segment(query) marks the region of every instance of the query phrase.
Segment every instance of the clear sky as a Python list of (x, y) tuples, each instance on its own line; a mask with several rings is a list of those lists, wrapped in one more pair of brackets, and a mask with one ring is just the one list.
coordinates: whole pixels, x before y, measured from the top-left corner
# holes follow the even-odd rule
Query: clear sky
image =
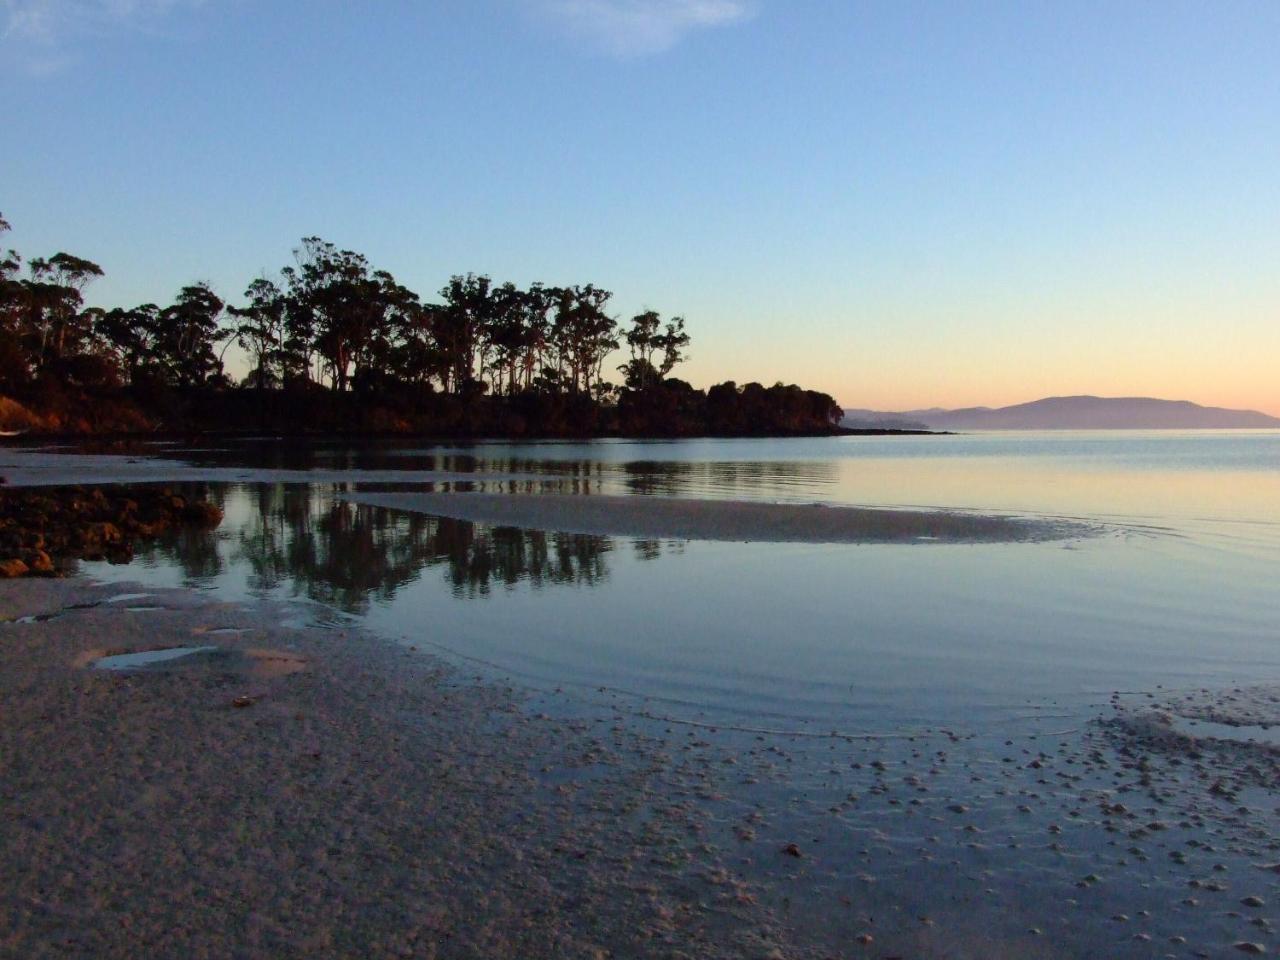
[(486, 272), (500, 280), (603, 284), (622, 318), (644, 307), (685, 315), (695, 343), (683, 375), (699, 386), (724, 379), (798, 382), (830, 392), (847, 406), (889, 409), (1013, 403), (1053, 394), (1150, 395), (1280, 411), (1280, 2), (1219, 0), (944, 2), (822, 0), (0, 0), (0, 209), (15, 227), (9, 241), (28, 256), (69, 250), (106, 268), (89, 299), (108, 306), (169, 299), (182, 284), (203, 279), (234, 300), (254, 276), (283, 267), (299, 237), (315, 234), (360, 251), (426, 296), (456, 272)]

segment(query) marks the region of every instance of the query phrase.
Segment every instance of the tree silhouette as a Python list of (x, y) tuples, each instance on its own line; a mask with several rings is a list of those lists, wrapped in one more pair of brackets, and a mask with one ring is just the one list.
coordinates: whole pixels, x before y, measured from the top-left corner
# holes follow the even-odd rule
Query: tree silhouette
[(288, 367), (286, 343), (286, 298), (277, 285), (269, 279), (260, 278), (253, 281), (244, 293), (249, 305), (242, 308), (229, 307), (228, 312), (238, 321), (233, 328), (235, 340), (251, 359), (251, 366), (246, 380), (247, 384), (261, 390), (282, 385)]
[(158, 327), (153, 346), (154, 361), (171, 383), (183, 387), (205, 384), (222, 372), (222, 365), (213, 348), (220, 333), (220, 320), (225, 304), (204, 282), (182, 288), (172, 305), (161, 311), (158, 316)]
[[(184, 286), (170, 305), (86, 309), (83, 291), (103, 270), (91, 261), (63, 252), (26, 261), (12, 248), (0, 255), (0, 389), (48, 406), (58, 399), (75, 414), (75, 390), (123, 390), (119, 405), (137, 404), (164, 422), (224, 427), (268, 425), (271, 410), (278, 429), (414, 429), (465, 435), (484, 433), (595, 435), (606, 433), (673, 436), (707, 433), (743, 434), (829, 432), (841, 414), (832, 397), (793, 386), (725, 383), (702, 392), (670, 374), (686, 358), (690, 339), (683, 319), (648, 310), (634, 316), (624, 332), (607, 309), (614, 294), (596, 285), (499, 284), (483, 273), (454, 274), (440, 292), (440, 303), (426, 303), (386, 271), (374, 268), (365, 256), (315, 236), (303, 238), (277, 282), (263, 276), (247, 285), (243, 305), (226, 305), (206, 282)], [(234, 342), (249, 359), (242, 392), (232, 391), (223, 371), (222, 354)], [(604, 378), (605, 365), (625, 341), (628, 354), (620, 387)], [(0, 234), (10, 227), (0, 216)], [(137, 424), (140, 412), (124, 417)]]

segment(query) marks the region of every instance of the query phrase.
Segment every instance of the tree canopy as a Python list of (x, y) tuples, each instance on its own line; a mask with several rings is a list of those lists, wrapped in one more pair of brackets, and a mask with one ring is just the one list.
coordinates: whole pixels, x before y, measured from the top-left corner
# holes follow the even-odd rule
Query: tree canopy
[[(275, 279), (264, 275), (247, 284), (240, 305), (227, 303), (205, 282), (180, 288), (170, 304), (106, 309), (85, 306), (85, 291), (104, 271), (96, 263), (64, 252), (25, 261), (16, 250), (0, 251), (0, 393), (21, 394), (43, 386), (183, 391), (236, 390), (264, 393), (353, 395), (409, 410), (425, 396), (452, 397), (456, 405), (499, 404), (530, 431), (552, 414), (562, 420), (590, 414), (592, 428), (651, 433), (800, 431), (827, 428), (840, 417), (832, 398), (797, 388), (721, 385), (706, 394), (671, 376), (687, 357), (690, 340), (683, 318), (645, 310), (624, 326), (607, 310), (614, 294), (594, 284), (554, 286), (540, 283), (522, 287), (475, 273), (453, 275), (430, 303), (360, 255), (316, 236), (304, 238)], [(238, 385), (227, 376), (222, 359), (233, 343), (243, 351), (249, 369)], [(609, 358), (625, 347), (621, 384), (608, 380)], [(10, 228), (0, 216), (0, 235)]]

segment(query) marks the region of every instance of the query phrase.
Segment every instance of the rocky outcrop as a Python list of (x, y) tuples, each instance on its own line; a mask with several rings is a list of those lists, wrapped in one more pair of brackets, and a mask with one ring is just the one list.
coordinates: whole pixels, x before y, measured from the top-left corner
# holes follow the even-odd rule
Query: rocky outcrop
[(31, 576), (57, 576), (67, 571), (75, 560), (106, 560), (120, 564), (131, 560), (136, 542), (158, 537), (175, 528), (188, 525), (204, 528), (216, 527), (222, 518), (222, 510), (210, 502), (178, 494), (167, 488), (133, 488), (108, 491), (101, 488), (68, 488), (0, 489), (0, 578)]

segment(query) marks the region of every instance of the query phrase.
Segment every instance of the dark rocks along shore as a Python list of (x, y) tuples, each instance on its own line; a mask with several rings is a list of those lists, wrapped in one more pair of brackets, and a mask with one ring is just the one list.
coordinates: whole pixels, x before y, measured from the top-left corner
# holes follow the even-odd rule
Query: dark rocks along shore
[(206, 501), (180, 494), (168, 488), (113, 490), (98, 488), (69, 487), (24, 489), (0, 488), (0, 578), (64, 575), (75, 560), (105, 560), (118, 563), (129, 562), (137, 541), (154, 538), (180, 526), (215, 527), (222, 520), (222, 509)]

